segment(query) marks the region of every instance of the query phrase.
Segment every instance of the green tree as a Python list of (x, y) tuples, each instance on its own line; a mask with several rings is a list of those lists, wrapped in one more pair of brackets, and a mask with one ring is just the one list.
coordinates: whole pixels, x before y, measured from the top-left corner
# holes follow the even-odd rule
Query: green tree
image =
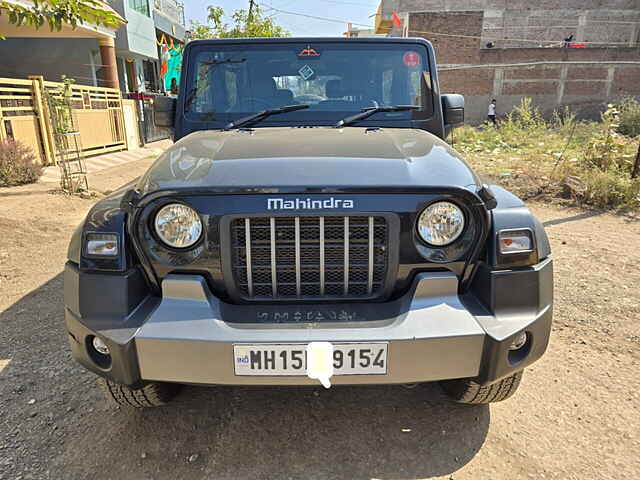
[(203, 24), (195, 21), (191, 21), (191, 38), (195, 39), (218, 38), (268, 37), (285, 37), (290, 35), (288, 31), (276, 24), (273, 19), (269, 17), (265, 17), (260, 7), (256, 4), (250, 14), (246, 9), (238, 9), (231, 15), (232, 23), (231, 25), (224, 23), (223, 19), (224, 15), (224, 11), (221, 7), (213, 6), (208, 6), (207, 24)]
[(216, 34), (214, 28), (210, 25), (204, 24), (198, 21), (190, 20), (190, 38), (193, 40), (202, 39), (206, 39), (215, 38)]
[(11, 3), (4, 0), (0, 0), (0, 15), (7, 15), (9, 22), (17, 26), (26, 25), (38, 29), (46, 23), (52, 31), (60, 31), (65, 23), (75, 28), (77, 25), (86, 23), (94, 25), (103, 25), (109, 27), (117, 27), (123, 22), (117, 14), (104, 8), (104, 3), (98, 0), (33, 0), (33, 5), (28, 7)]

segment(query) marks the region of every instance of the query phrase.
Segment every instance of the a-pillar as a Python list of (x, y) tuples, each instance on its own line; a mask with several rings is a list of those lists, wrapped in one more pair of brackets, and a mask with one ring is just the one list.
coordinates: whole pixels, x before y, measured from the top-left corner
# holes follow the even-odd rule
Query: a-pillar
[(113, 38), (109, 37), (104, 37), (99, 39), (99, 45), (101, 57), (102, 69), (102, 79), (107, 87), (118, 89), (120, 88), (117, 70), (117, 65), (115, 51), (115, 43)]

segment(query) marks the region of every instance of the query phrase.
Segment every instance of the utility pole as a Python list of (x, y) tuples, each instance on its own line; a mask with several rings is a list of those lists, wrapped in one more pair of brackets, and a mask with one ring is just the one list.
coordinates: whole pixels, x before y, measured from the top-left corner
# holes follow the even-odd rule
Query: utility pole
[(250, 0), (249, 5), (248, 17), (247, 18), (249, 22), (251, 21), (252, 17), (252, 13), (254, 6), (255, 1), (254, 0)]

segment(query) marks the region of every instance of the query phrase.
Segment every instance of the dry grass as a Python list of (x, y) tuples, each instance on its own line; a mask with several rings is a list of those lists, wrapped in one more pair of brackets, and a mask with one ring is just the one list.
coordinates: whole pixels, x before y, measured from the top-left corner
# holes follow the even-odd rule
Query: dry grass
[(602, 122), (577, 122), (569, 111), (558, 113), (551, 122), (545, 121), (531, 104), (530, 99), (526, 99), (497, 129), (490, 125), (479, 127), (463, 127), (454, 133), (455, 148), (460, 151), (474, 168), (490, 180), (504, 186), (525, 199), (538, 198), (545, 200), (571, 200), (579, 204), (609, 209), (640, 210), (640, 178), (631, 179), (630, 174), (640, 139), (617, 134), (618, 122), (618, 113), (614, 106), (603, 115)]

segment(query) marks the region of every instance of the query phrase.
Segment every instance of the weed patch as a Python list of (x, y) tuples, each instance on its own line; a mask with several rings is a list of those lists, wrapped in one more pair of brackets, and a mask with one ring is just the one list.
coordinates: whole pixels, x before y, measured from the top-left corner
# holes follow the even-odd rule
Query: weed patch
[(496, 127), (490, 124), (475, 128), (466, 126), (456, 130), (454, 147), (464, 154), (469, 163), (492, 182), (499, 184), (525, 199), (535, 198), (548, 199), (569, 199), (577, 203), (602, 208), (607, 208), (640, 210), (640, 178), (630, 178), (638, 146), (638, 139), (621, 133), (622, 112), (625, 106), (611, 106), (602, 116), (602, 122), (578, 122), (568, 109), (556, 112), (551, 121), (545, 121), (529, 99), (523, 99), (522, 103)]

